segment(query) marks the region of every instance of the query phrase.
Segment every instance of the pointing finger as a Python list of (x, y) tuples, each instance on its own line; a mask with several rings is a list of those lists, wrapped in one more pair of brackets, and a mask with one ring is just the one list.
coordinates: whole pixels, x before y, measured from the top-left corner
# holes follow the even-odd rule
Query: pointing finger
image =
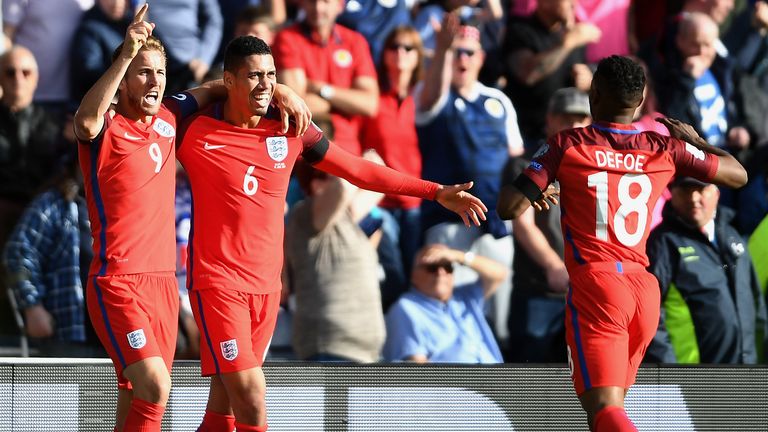
[(135, 16), (134, 21), (132, 22), (137, 23), (143, 21), (145, 16), (148, 9), (148, 3), (144, 3), (144, 4), (139, 10)]

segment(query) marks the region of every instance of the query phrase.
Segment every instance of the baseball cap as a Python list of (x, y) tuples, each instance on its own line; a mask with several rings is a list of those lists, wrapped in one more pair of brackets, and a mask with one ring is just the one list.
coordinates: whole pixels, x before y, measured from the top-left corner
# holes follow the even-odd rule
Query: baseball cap
[(567, 87), (559, 89), (551, 96), (547, 112), (561, 114), (570, 114), (591, 115), (589, 99), (588, 94), (574, 87)]
[(702, 181), (693, 177), (687, 176), (678, 176), (671, 182), (669, 186), (670, 188), (675, 187), (694, 186), (701, 187), (709, 185), (710, 183)]

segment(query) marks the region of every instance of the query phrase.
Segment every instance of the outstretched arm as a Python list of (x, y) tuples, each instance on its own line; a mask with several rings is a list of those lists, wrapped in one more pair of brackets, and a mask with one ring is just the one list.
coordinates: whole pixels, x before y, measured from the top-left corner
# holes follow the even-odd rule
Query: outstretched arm
[(405, 175), (390, 168), (378, 165), (351, 154), (330, 143), (328, 149), (322, 160), (316, 163), (314, 167), (329, 173), (346, 179), (361, 188), (384, 193), (406, 195), (435, 200), (448, 209), (458, 214), (468, 227), (471, 221), (476, 225), (480, 225), (480, 220), (485, 220), (485, 214), (487, 207), (477, 198), (466, 191), (472, 187), (471, 182), (458, 185), (446, 186)]
[(97, 137), (103, 127), (104, 117), (131, 62), (152, 33), (154, 24), (143, 21), (149, 5), (145, 4), (137, 13), (133, 21), (128, 27), (121, 52), (118, 57), (101, 77), (85, 95), (74, 117), (74, 130), (77, 138), (86, 141), (90, 141)]

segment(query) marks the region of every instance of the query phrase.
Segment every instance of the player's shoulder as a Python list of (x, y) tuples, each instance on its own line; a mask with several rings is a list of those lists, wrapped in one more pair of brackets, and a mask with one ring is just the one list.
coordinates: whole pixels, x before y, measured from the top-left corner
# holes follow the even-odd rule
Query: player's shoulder
[(667, 152), (684, 142), (676, 138), (661, 134), (655, 131), (644, 131), (639, 134), (636, 143), (640, 150), (645, 150), (657, 152)]
[(566, 129), (555, 134), (546, 141), (548, 145), (562, 148), (564, 150), (570, 147), (582, 144), (586, 144), (594, 142), (591, 132), (592, 132), (589, 127), (580, 127), (578, 128)]

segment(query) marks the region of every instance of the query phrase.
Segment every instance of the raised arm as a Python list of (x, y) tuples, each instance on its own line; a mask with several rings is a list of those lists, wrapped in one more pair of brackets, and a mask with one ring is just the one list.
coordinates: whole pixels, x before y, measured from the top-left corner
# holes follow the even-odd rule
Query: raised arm
[(668, 128), (671, 136), (682, 140), (705, 152), (715, 155), (718, 159), (718, 169), (711, 181), (713, 183), (733, 188), (739, 188), (745, 185), (748, 180), (747, 172), (738, 160), (725, 150), (708, 144), (695, 130), (692, 126), (673, 118), (657, 118), (657, 120)]
[(123, 78), (131, 62), (152, 33), (154, 24), (143, 21), (149, 6), (145, 3), (137, 13), (133, 21), (128, 27), (121, 52), (118, 57), (101, 77), (86, 94), (83, 98), (74, 118), (74, 128), (76, 137), (81, 140), (90, 141), (97, 137), (103, 126), (103, 116), (108, 110)]
[(446, 13), (443, 19), (440, 30), (436, 36), (436, 44), (435, 53), (426, 72), (423, 86), (417, 100), (418, 108), (419, 112), (426, 112), (431, 111), (443, 95), (447, 94), (450, 87), (452, 76), (452, 65), (454, 54), (450, 49), (459, 30), (459, 17), (454, 13)]

